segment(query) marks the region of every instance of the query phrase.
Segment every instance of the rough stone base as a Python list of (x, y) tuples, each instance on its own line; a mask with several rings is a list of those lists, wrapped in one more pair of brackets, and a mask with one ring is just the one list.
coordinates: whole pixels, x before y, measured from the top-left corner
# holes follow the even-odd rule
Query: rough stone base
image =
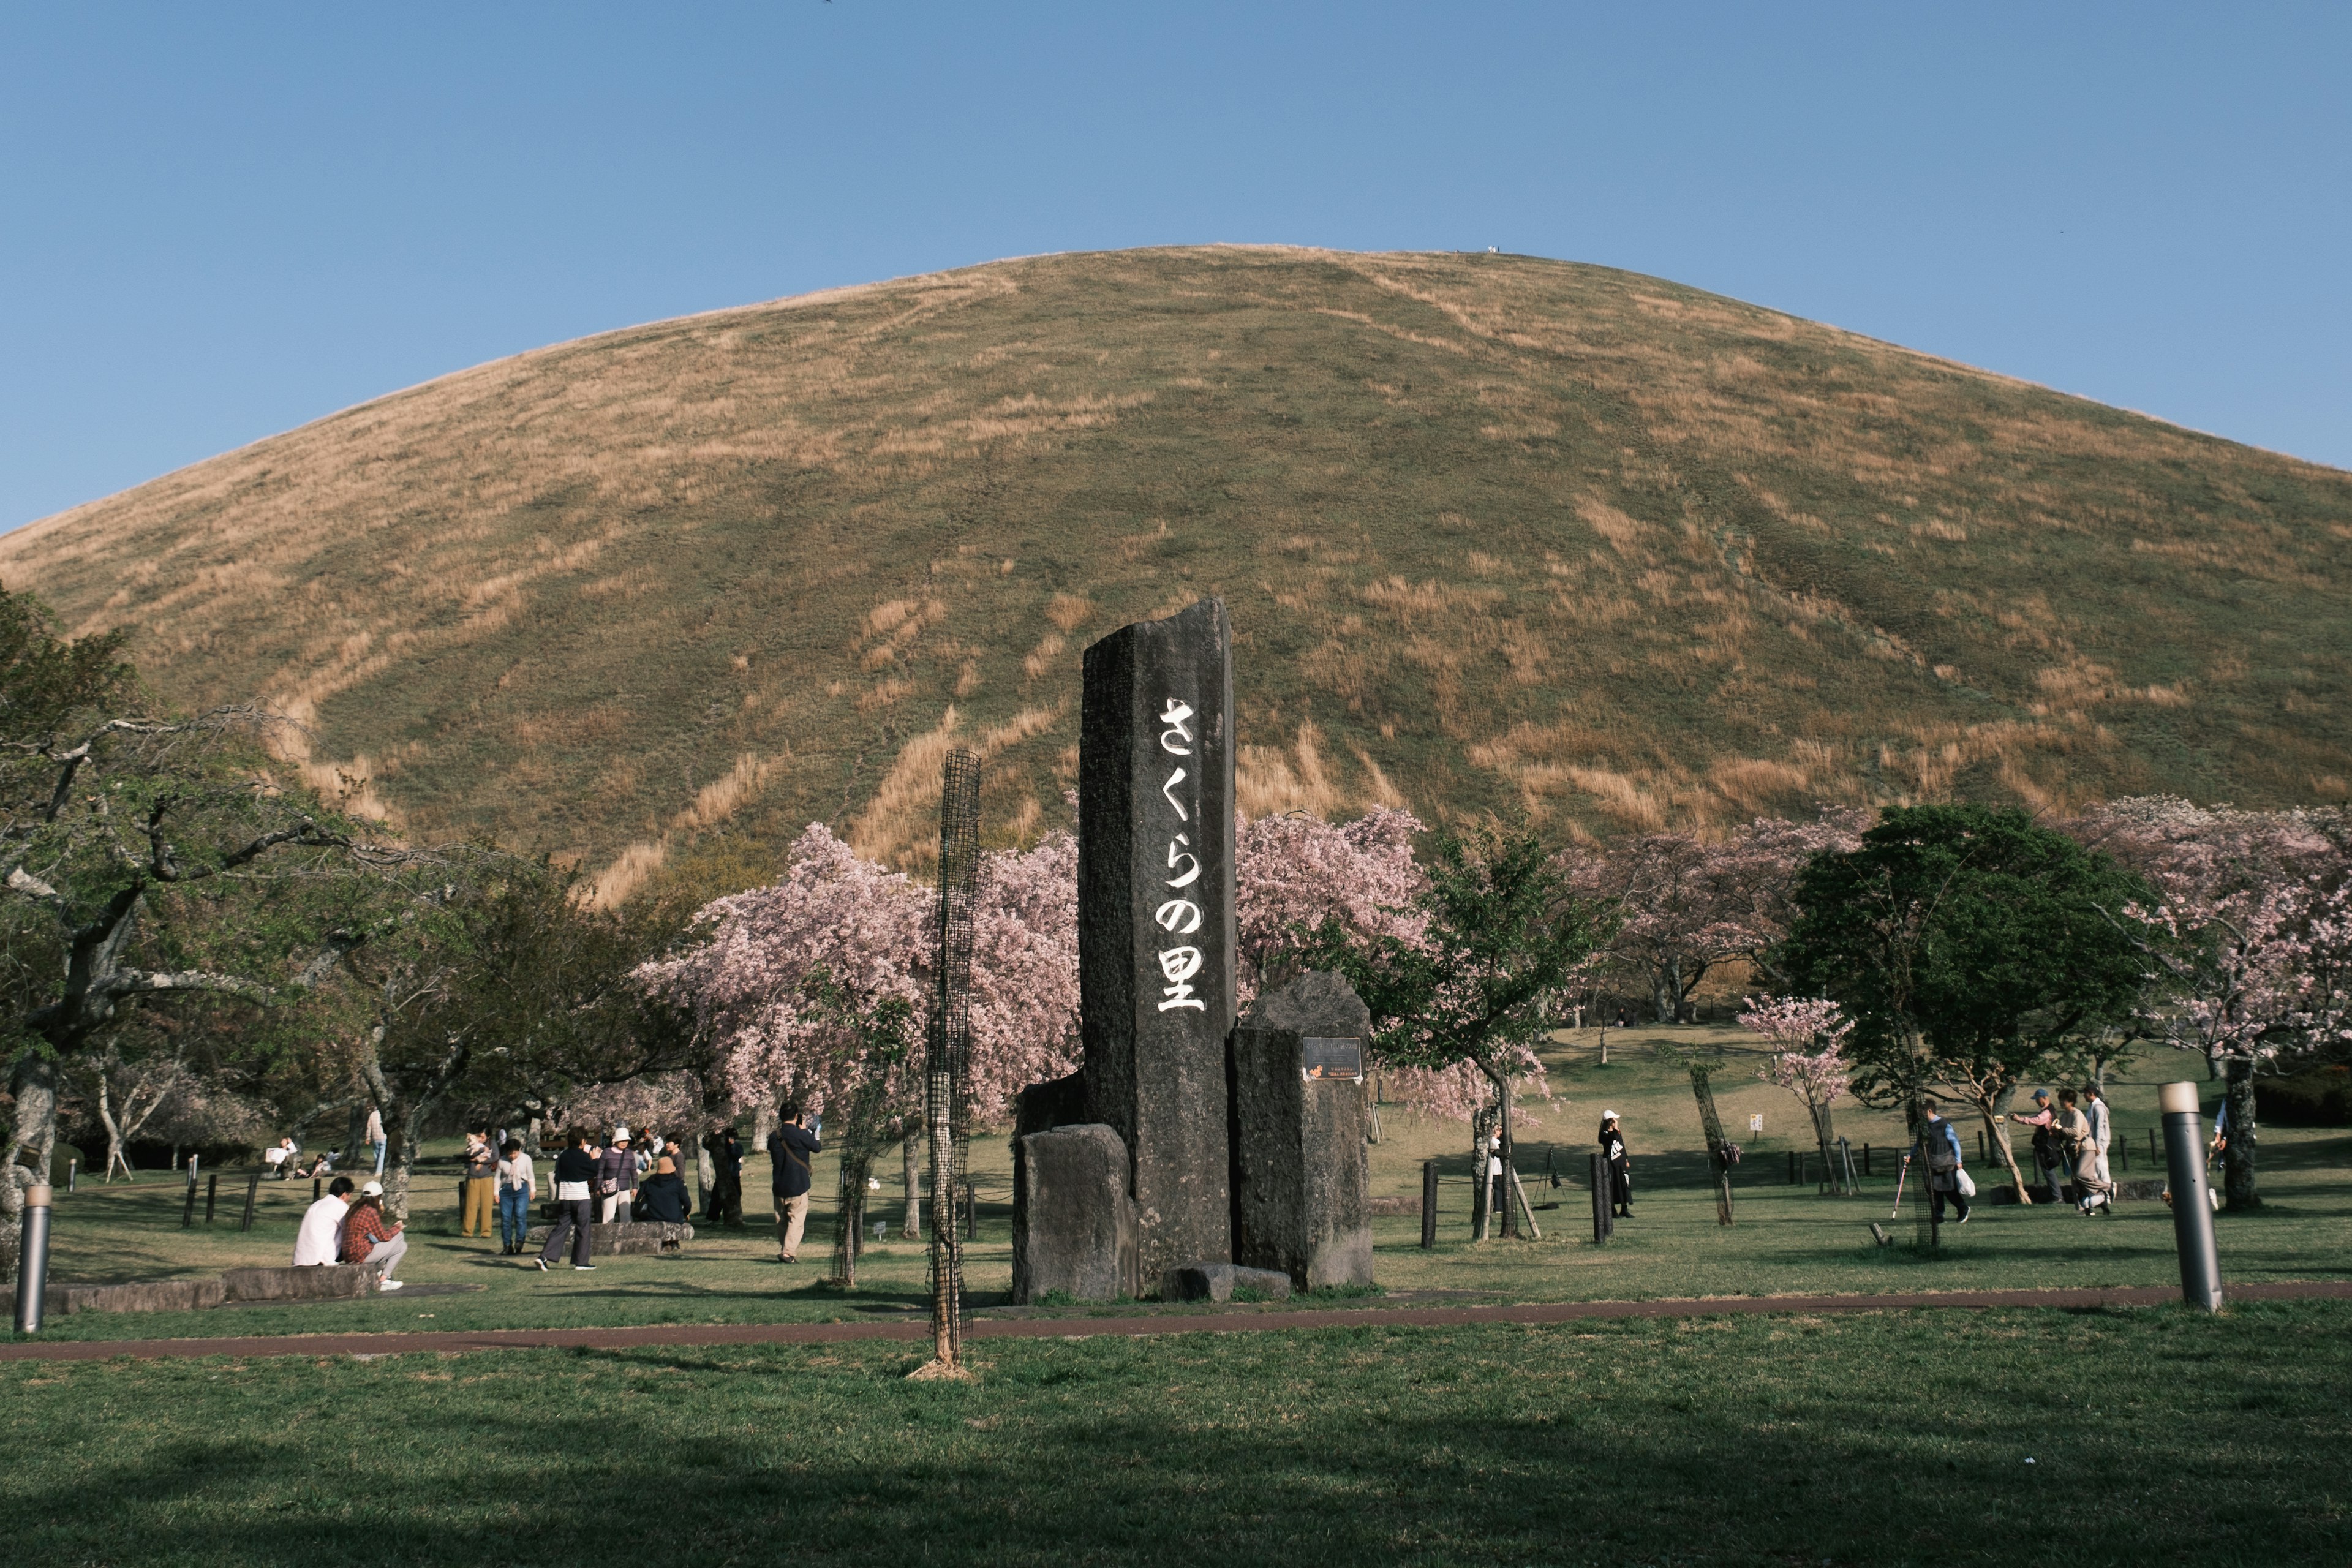
[[(649, 1255), (677, 1254), (694, 1237), (694, 1227), (689, 1224), (632, 1222), (598, 1223), (591, 1226), (591, 1256)], [(525, 1245), (528, 1249), (543, 1249), (553, 1227), (543, 1225), (527, 1230)]]
[(365, 1296), (373, 1289), (381, 1271), (369, 1264), (239, 1268), (224, 1271), (220, 1283), (227, 1301), (265, 1301), (349, 1299)]
[(1289, 1275), (1280, 1270), (1249, 1268), (1224, 1262), (1202, 1261), (1166, 1270), (1160, 1280), (1162, 1300), (1229, 1302), (1237, 1288), (1254, 1289), (1273, 1300), (1289, 1300), (1293, 1287)]
[(1252, 1268), (1281, 1270), (1298, 1289), (1370, 1284), (1373, 1269), (1368, 1161), (1369, 1094), (1362, 1069), (1361, 1047), (1369, 1033), (1369, 1011), (1343, 977), (1328, 972), (1307, 972), (1263, 994), (1230, 1034), (1227, 1054), (1233, 1259)]
[[(223, 1281), (216, 1279), (139, 1282), (110, 1285), (89, 1284), (50, 1284), (44, 1294), (44, 1317), (62, 1317), (83, 1311), (155, 1311), (204, 1310), (221, 1306), (225, 1299)], [(8, 1306), (13, 1316), (15, 1291), (13, 1285), (7, 1291)]]
[(1137, 1294), (1137, 1238), (1135, 1206), (1127, 1191), (1128, 1158), (1124, 1144), (1111, 1127), (1081, 1123), (1029, 1134), (1014, 1140), (1014, 1216), (1013, 1300), (1026, 1305), (1055, 1290), (1082, 1300), (1107, 1300)]

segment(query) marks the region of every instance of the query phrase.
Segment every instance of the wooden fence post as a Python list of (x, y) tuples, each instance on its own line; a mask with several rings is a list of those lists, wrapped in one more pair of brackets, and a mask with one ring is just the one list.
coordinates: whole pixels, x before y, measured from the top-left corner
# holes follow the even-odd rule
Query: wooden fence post
[(1422, 1219), (1421, 1247), (1424, 1249), (1433, 1248), (1435, 1240), (1437, 1197), (1437, 1172), (1434, 1159), (1423, 1162)]

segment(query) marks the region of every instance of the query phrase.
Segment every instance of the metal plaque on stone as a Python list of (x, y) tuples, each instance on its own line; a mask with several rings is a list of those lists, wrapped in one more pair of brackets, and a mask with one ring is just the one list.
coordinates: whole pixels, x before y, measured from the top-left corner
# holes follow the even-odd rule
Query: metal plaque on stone
[(1302, 1073), (1308, 1079), (1343, 1079), (1360, 1083), (1364, 1077), (1361, 1042), (1355, 1038), (1307, 1037), (1301, 1040)]

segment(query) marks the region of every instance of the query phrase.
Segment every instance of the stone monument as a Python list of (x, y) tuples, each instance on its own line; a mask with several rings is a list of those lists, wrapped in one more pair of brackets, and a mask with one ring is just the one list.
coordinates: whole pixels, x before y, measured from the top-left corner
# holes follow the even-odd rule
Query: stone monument
[(1155, 1280), (1165, 1268), (1201, 1258), (1230, 1258), (1225, 1041), (1234, 1021), (1234, 773), (1230, 622), (1222, 600), (1206, 599), (1165, 620), (1130, 624), (1086, 651), (1081, 729), (1078, 896), (1084, 1099), (1088, 1120), (1112, 1127), (1129, 1152), (1139, 1277)]
[(1343, 977), (1310, 971), (1262, 995), (1232, 1032), (1228, 1058), (1228, 1095), (1232, 1159), (1232, 1258), (1238, 1265), (1281, 1271), (1299, 1289), (1373, 1282), (1367, 1145), (1369, 1112), (1364, 1056), (1370, 1034), (1368, 1009)]
[[(1083, 1068), (1073, 1079), (1035, 1087), (1023, 1093), (1017, 1138), (1075, 1124), (1100, 1125), (1114, 1134), (1126, 1157), (1136, 1260), (1128, 1279), (1157, 1281), (1171, 1267), (1232, 1258), (1225, 1042), (1234, 1023), (1234, 761), (1230, 623), (1223, 601), (1208, 599), (1164, 620), (1129, 624), (1085, 653), (1080, 756), (1078, 904)], [(1029, 1241), (1043, 1279), (1051, 1226), (1038, 1206), (1049, 1194), (1015, 1182), (1015, 1248)]]

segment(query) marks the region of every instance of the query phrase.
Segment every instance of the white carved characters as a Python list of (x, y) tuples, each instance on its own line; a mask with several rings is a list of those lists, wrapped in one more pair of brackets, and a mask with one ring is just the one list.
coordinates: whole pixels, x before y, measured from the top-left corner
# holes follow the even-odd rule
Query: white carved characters
[[(1195, 994), (1191, 981), (1202, 966), (1203, 956), (1198, 947), (1184, 945), (1163, 949), (1157, 956), (1167, 983), (1159, 1011), (1189, 1008), (1206, 1012), (1206, 1002)], [(1188, 725), (1195, 710), (1185, 702), (1171, 698), (1164, 700), (1160, 744), (1171, 756), (1192, 757), (1192, 734)], [(1171, 892), (1189, 889), (1201, 876), (1202, 867), (1191, 846), (1188, 832), (1174, 830), (1167, 848), (1167, 886)], [(1153, 916), (1156, 924), (1172, 936), (1188, 936), (1199, 931), (1204, 915), (1198, 903), (1180, 896), (1160, 903)], [(1174, 810), (1177, 822), (1190, 825), (1196, 819), (1185, 800), (1197, 801), (1196, 792), (1180, 797), (1177, 787), (1188, 779), (1188, 771), (1180, 764), (1174, 768), (1160, 792)]]

